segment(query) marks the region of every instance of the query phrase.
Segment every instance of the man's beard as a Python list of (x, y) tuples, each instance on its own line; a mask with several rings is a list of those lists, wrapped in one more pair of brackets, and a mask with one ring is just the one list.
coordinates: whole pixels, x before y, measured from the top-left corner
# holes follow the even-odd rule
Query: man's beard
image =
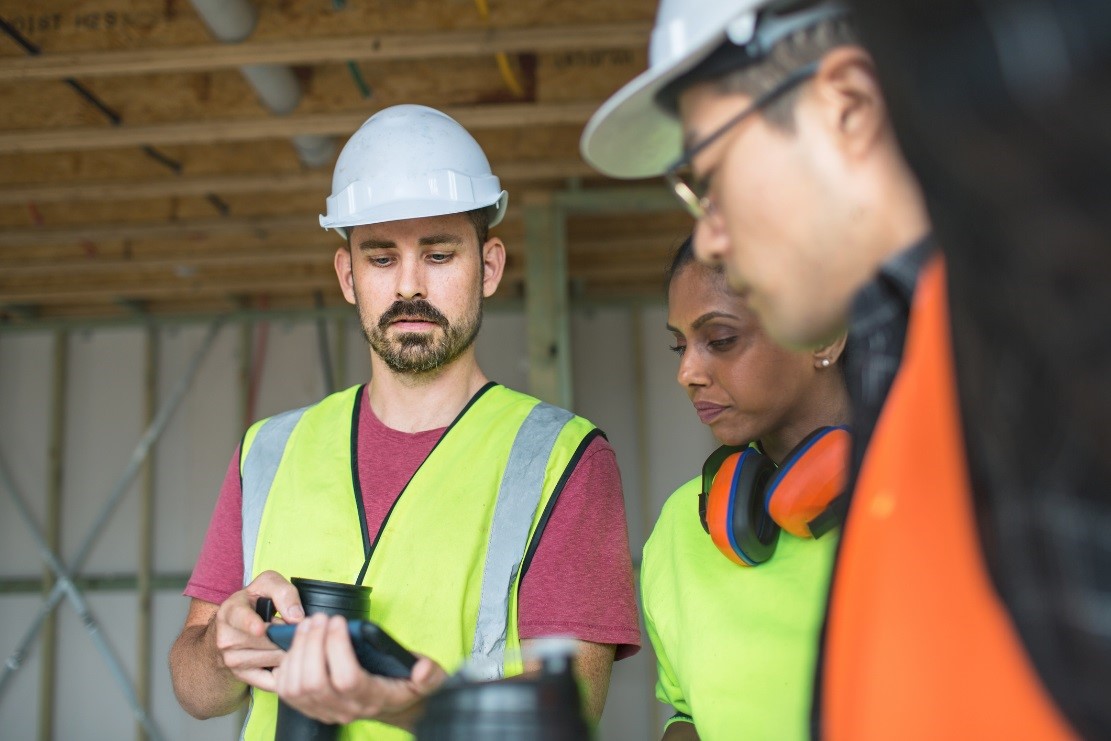
[[(425, 300), (396, 301), (376, 321), (366, 316), (356, 293), (356, 303), (364, 335), (371, 348), (394, 373), (410, 375), (424, 375), (432, 373), (450, 364), (474, 343), (482, 323), (482, 299), (477, 300), (474, 309), (453, 325), (441, 312)], [(387, 334), (392, 322), (401, 317), (429, 321), (438, 325), (443, 332), (408, 332)]]

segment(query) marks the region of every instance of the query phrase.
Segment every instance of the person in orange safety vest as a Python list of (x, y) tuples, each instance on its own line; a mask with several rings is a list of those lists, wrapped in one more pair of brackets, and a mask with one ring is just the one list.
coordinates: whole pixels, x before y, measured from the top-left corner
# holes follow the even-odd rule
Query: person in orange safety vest
[[(855, 483), (835, 572), (819, 674), (814, 733), (837, 741), (900, 738), (1067, 738), (1073, 733), (1043, 688), (985, 572), (971, 508), (946, 327), (944, 267), (930, 239), (931, 226), (922, 193), (896, 142), (871, 56), (860, 44), (850, 14), (840, 2), (662, 0), (651, 40), (649, 69), (610, 98), (588, 123), (581, 142), (584, 158), (607, 175), (630, 178), (664, 175), (697, 223), (694, 244), (700, 260), (724, 263), (733, 288), (745, 296), (770, 336), (787, 346), (815, 348), (849, 326), (848, 375), (855, 436), (851, 481)], [(906, 340), (908, 366), (897, 375)]]

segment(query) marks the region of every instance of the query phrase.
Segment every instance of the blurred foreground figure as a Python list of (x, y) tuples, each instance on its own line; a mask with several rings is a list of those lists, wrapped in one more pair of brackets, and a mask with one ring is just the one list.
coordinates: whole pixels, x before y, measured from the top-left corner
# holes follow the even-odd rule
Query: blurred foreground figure
[(1077, 731), (1089, 738), (1111, 738), (1111, 458), (1111, 330), (1111, 4), (1103, 0), (996, 2), (945, 0), (924, 4), (856, 0), (859, 21), (889, 95), (891, 114), (904, 149), (923, 186), (949, 270), (950, 306), (958, 385), (979, 534), (991, 578), (1045, 686)]
[[(1098, 521), (1075, 523), (1070, 516), (1086, 509), (1041, 507), (980, 520), (983, 470), (1001, 469), (1008, 486), (1040, 487), (1043, 495), (1062, 480), (1084, 485), (1077, 426), (1060, 427), (1061, 402), (1048, 402), (1046, 417), (1003, 413), (995, 424), (996, 444), (1011, 446), (1011, 436), (1028, 436), (1031, 448), (1013, 447), (1025, 471), (994, 450), (970, 465), (964, 430), (971, 419), (959, 396), (949, 306), (987, 305), (981, 330), (993, 344), (961, 335), (962, 373), (985, 382), (964, 388), (964, 399), (1027, 412), (1050, 374), (1029, 371), (1029, 349), (1062, 340), (1072, 347), (1076, 310), (1063, 326), (1041, 327), (1038, 312), (1009, 306), (1024, 299), (1028, 274), (1044, 280), (1056, 258), (1021, 260), (998, 224), (991, 227), (1003, 248), (991, 257), (984, 228), (961, 230), (994, 209), (961, 192), (993, 176), (1012, 188), (1033, 175), (999, 153), (1000, 147), (1037, 148), (1038, 137), (994, 138), (991, 122), (968, 123), (930, 99), (964, 93), (974, 106), (1007, 105), (1017, 84), (1009, 78), (993, 100), (981, 70), (993, 64), (1035, 69), (1041, 91), (1052, 91), (1059, 81), (1031, 57), (1054, 61), (1038, 35), (1052, 31), (1040, 21), (1027, 25), (1012, 7), (1040, 12), (1039, 3), (998, 4), (1008, 15), (987, 40), (1015, 46), (1005, 55), (962, 30), (925, 51), (895, 38), (888, 48), (907, 61), (901, 80), (880, 80), (871, 55), (842, 20), (840, 3), (778, 0), (662, 0), (653, 35), (648, 69), (604, 104), (587, 126), (581, 144), (586, 159), (607, 174), (628, 178), (664, 175), (697, 222), (695, 248), (700, 260), (719, 261), (773, 339), (810, 348), (849, 325), (848, 384), (853, 403), (854, 484), (835, 568), (818, 674), (814, 732), (831, 739), (1072, 738), (1077, 731), (1046, 684), (1011, 614), (1022, 606), (1002, 598), (992, 572), (1003, 564), (1045, 581), (1064, 570), (1028, 561), (1045, 557), (1061, 533), (1079, 542)], [(984, 251), (987, 270), (957, 266), (958, 298), (950, 302), (947, 264), (934, 249), (926, 201), (888, 125), (887, 88), (902, 96), (903, 115), (929, 126), (939, 118), (948, 122), (922, 138), (945, 147), (940, 155), (921, 143), (913, 160), (936, 181), (948, 161), (982, 177), (969, 185), (957, 172), (955, 197), (932, 206), (949, 220), (937, 236), (955, 255), (968, 240)], [(1024, 223), (1022, 235), (1045, 258), (1062, 235)], [(1073, 572), (1072, 583), (1096, 586), (1095, 538)], [(935, 27), (889, 6), (883, 9), (918, 34)], [(1104, 349), (1097, 330), (1075, 358), (1082, 365)], [(1008, 322), (1035, 316), (1026, 332), (1011, 332)], [(1099, 618), (1069, 628), (1099, 635)], [(986, 434), (976, 428), (971, 453), (980, 456)], [(1016, 369), (999, 362), (1015, 347)], [(998, 523), (1022, 525), (1004, 538)], [(1022, 552), (1000, 556), (1005, 540)], [(1014, 341), (989, 360), (979, 355)]]

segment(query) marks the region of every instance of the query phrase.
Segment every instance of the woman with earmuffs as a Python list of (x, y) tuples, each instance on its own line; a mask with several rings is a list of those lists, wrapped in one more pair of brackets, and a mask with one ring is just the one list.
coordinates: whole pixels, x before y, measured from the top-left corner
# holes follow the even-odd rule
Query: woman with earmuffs
[(668, 500), (642, 554), (641, 586), (647, 629), (658, 660), (657, 698), (675, 709), (663, 739), (808, 739), (809, 713), (818, 644), (837, 536), (837, 498), (844, 487), (849, 451), (849, 403), (840, 363), (845, 337), (815, 350), (786, 350), (765, 336), (743, 297), (730, 289), (721, 270), (696, 262), (689, 238), (675, 254), (668, 278), (668, 323), (679, 359), (678, 382), (686, 390), (699, 417), (723, 446), (707, 459), (702, 475), (679, 488)]

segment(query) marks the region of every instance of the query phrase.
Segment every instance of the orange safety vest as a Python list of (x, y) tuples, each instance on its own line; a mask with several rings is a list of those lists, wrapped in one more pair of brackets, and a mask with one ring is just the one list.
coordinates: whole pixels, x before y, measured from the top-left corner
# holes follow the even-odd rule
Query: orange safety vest
[(844, 532), (832, 592), (822, 682), (822, 733), (829, 741), (870, 741), (874, 739), (1063, 739), (1075, 736), (1040, 681), (991, 582), (980, 548), (965, 457), (951, 346), (944, 263), (938, 256), (922, 271), (912, 309), (903, 361), (867, 451)]

